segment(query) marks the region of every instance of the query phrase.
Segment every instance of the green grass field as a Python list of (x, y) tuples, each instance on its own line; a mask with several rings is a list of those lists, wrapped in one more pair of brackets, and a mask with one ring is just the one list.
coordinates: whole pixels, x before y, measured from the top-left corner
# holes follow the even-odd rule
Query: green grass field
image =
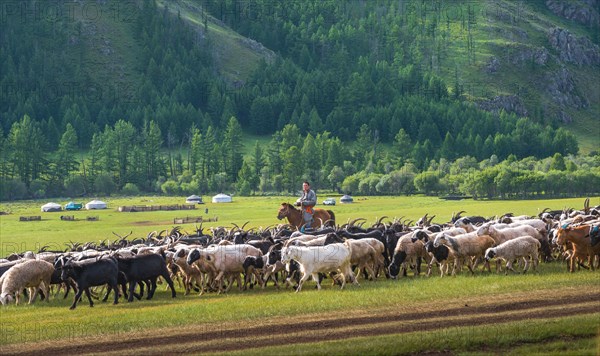
[[(68, 310), (72, 296), (66, 300), (54, 299), (49, 303), (2, 307), (0, 316), (3, 330), (0, 346), (10, 346), (17, 343), (40, 342), (51, 340), (78, 340), (84, 337), (139, 336), (157, 329), (170, 330), (193, 325), (196, 330), (212, 330), (213, 325), (253, 325), (258, 328), (270, 321), (319, 315), (349, 315), (363, 313), (368, 310), (374, 313), (389, 310), (426, 310), (432, 305), (443, 304), (447, 299), (447, 308), (462, 306), (462, 303), (504, 302), (521, 294), (533, 294), (541, 296), (558, 295), (566, 290), (572, 293), (578, 289), (600, 292), (597, 272), (566, 273), (564, 264), (546, 264), (540, 266), (539, 273), (524, 275), (479, 274), (474, 277), (465, 274), (452, 278), (415, 278), (411, 276), (395, 281), (381, 279), (375, 282), (362, 281), (360, 287), (352, 286), (342, 291), (327, 284), (321, 292), (308, 288), (297, 295), (288, 289), (277, 290), (270, 285), (267, 289), (241, 292), (234, 288), (227, 295), (183, 296), (181, 292), (175, 300), (162, 287), (153, 300), (115, 305), (98, 302), (92, 310), (84, 299), (74, 311)], [(545, 350), (534, 345), (540, 342), (544, 348), (549, 340), (555, 342), (565, 339), (582, 338), (582, 343), (576, 342), (554, 346), (556, 352), (583, 349), (583, 354), (593, 354), (595, 346), (594, 338), (600, 325), (599, 311), (594, 314), (557, 319), (545, 324), (535, 320), (526, 320), (483, 327), (460, 327), (443, 330), (444, 344), (439, 344), (439, 331), (404, 334), (400, 339), (392, 335), (366, 339), (358, 338), (352, 341), (330, 341), (317, 344), (269, 347), (260, 350), (269, 354), (293, 353), (328, 354), (339, 352), (354, 354), (363, 353), (393, 354), (437, 350), (469, 351), (478, 350), (483, 346), (507, 351), (516, 345), (530, 344), (522, 353)]]
[[(276, 197), (234, 197), (233, 202), (226, 204), (210, 203), (210, 196), (203, 197), (206, 204), (198, 205), (196, 210), (143, 212), (127, 213), (117, 211), (118, 207), (124, 205), (184, 204), (185, 197), (159, 197), (99, 198), (108, 203), (108, 209), (104, 210), (41, 213), (39, 208), (48, 201), (26, 201), (0, 204), (0, 211), (9, 212), (11, 215), (0, 215), (0, 255), (29, 250), (36, 250), (45, 245), (50, 245), (50, 249), (64, 250), (66, 242), (97, 242), (107, 239), (112, 241), (118, 238), (115, 234), (122, 236), (132, 233), (129, 239), (136, 237), (146, 237), (150, 232), (171, 229), (176, 226), (173, 222), (174, 218), (201, 216), (207, 218), (218, 218), (218, 222), (204, 223), (205, 232), (209, 232), (208, 228), (217, 226), (234, 227), (234, 224), (241, 226), (247, 222), (246, 229), (271, 227), (283, 222), (276, 219), (277, 211), (281, 203), (295, 201), (296, 197), (291, 195)], [(537, 215), (543, 208), (560, 209), (570, 207), (582, 209), (584, 198), (544, 200), (479, 201), (473, 200), (451, 201), (442, 200), (435, 197), (415, 196), (405, 197), (355, 197), (355, 202), (351, 204), (340, 204), (338, 199), (338, 205), (326, 208), (334, 211), (338, 226), (352, 219), (365, 218), (367, 226), (386, 215), (386, 222), (397, 218), (416, 220), (425, 214), (436, 215), (434, 222), (442, 223), (449, 221), (453, 213), (463, 210), (468, 214), (489, 217), (506, 213)], [(40, 215), (43, 221), (20, 222), (19, 216)], [(191, 233), (198, 224), (183, 224), (182, 229)], [(60, 215), (73, 215), (77, 221), (60, 221)], [(590, 202), (591, 206), (600, 205), (600, 197), (593, 197)], [(100, 221), (86, 221), (86, 216), (98, 216)], [(55, 202), (64, 206), (69, 200), (56, 199)], [(330, 195), (320, 195), (317, 191), (319, 203)]]
[[(173, 300), (161, 285), (153, 301), (114, 304), (97, 302), (91, 309), (84, 298), (75, 311), (68, 310), (73, 295), (66, 299), (54, 298), (48, 303), (0, 307), (0, 350), (23, 347), (30, 352), (36, 347), (51, 347), (54, 343), (67, 344), (86, 338), (103, 341), (154, 334), (171, 333), (193, 330), (213, 330), (220, 327), (267, 327), (270, 322), (324, 316), (351, 316), (395, 310), (422, 311), (455, 307), (468, 303), (473, 305), (508, 301), (526, 296), (550, 299), (573, 295), (575, 304), (579, 293), (600, 295), (600, 279), (597, 271), (581, 271), (570, 275), (562, 262), (540, 264), (537, 273), (508, 276), (478, 272), (474, 277), (464, 273), (455, 277), (409, 277), (393, 280), (362, 281), (360, 286), (349, 286), (343, 291), (326, 283), (321, 291), (312, 290), (313, 282), (297, 294), (288, 289), (277, 290), (271, 284), (264, 290), (239, 291), (235, 287), (227, 294), (183, 295), (183, 289), (177, 287), (178, 297)], [(251, 354), (337, 354), (399, 354), (427, 352), (461, 353), (568, 354), (594, 355), (597, 351), (600, 322), (600, 308), (593, 313), (559, 317), (550, 312), (542, 319), (508, 321), (480, 327), (457, 326), (436, 330), (364, 337), (359, 334), (344, 340), (333, 339), (289, 345), (266, 343), (263, 348), (258, 341)], [(115, 209), (120, 205), (149, 205), (182, 203), (184, 198), (162, 197), (104, 198), (110, 209), (98, 211), (41, 213), (38, 208), (45, 202), (33, 201), (0, 204), (0, 211), (11, 213), (0, 217), (0, 239), (3, 256), (13, 252), (32, 250), (47, 244), (64, 250), (67, 241), (94, 241), (117, 238), (112, 232), (124, 235), (133, 230), (132, 237), (146, 236), (149, 231), (173, 228), (173, 217), (192, 216), (218, 216), (219, 221), (204, 226), (234, 226), (250, 221), (247, 227), (265, 227), (280, 223), (275, 217), (279, 203), (296, 199), (290, 197), (235, 197), (232, 204), (203, 204), (195, 211), (119, 213)], [(355, 197), (355, 203), (330, 207), (336, 214), (339, 224), (360, 217), (366, 218), (368, 224), (385, 215), (391, 219), (403, 217), (415, 220), (426, 213), (435, 214), (437, 222), (447, 222), (454, 211), (466, 210), (468, 214), (490, 216), (511, 212), (515, 214), (536, 214), (544, 208), (561, 209), (568, 206), (579, 208), (583, 206), (583, 198), (571, 199), (524, 201), (444, 201), (434, 197)], [(83, 219), (90, 215), (99, 215), (100, 221), (60, 221), (61, 213)], [(153, 352), (170, 352), (184, 346), (166, 345), (149, 348)], [(43, 220), (38, 222), (19, 222), (19, 216), (41, 215)], [(599, 205), (600, 197), (593, 197), (590, 205)], [(191, 232), (195, 224), (181, 226)], [(402, 319), (389, 325), (403, 326)], [(560, 311), (549, 302), (545, 307)], [(430, 316), (437, 317), (444, 319), (443, 313)], [(445, 342), (439, 343), (441, 331)], [(319, 202), (327, 197), (320, 194)], [(483, 319), (494, 315), (482, 314)], [(63, 205), (67, 201), (55, 200)]]

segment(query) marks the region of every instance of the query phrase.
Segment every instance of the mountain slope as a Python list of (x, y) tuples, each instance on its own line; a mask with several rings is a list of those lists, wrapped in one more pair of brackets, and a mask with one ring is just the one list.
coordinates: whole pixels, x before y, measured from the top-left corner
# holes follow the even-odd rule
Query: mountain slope
[(172, 1), (156, 0), (160, 8), (167, 8), (170, 12), (179, 16), (197, 29), (210, 41), (215, 65), (220, 75), (230, 84), (234, 86), (239, 86), (243, 84), (258, 66), (259, 62), (263, 60), (270, 63), (274, 60), (275, 54), (258, 42), (240, 35), (206, 12), (200, 4), (186, 0), (176, 0)]
[[(502, 108), (533, 119), (538, 122), (547, 123), (557, 120), (564, 124), (580, 138), (584, 152), (597, 148), (597, 139), (600, 135), (593, 127), (598, 127), (597, 117), (600, 112), (600, 86), (596, 85), (599, 78), (600, 54), (597, 44), (591, 42), (589, 38), (595, 36), (597, 42), (598, 20), (598, 10), (588, 6), (582, 1), (578, 3), (573, 1), (517, 2), (497, 0), (483, 2), (473, 2), (475, 22), (472, 27), (473, 48), (467, 56), (461, 55), (461, 41), (457, 41), (449, 50), (450, 65), (442, 66), (440, 72), (449, 81), (457, 72), (465, 87), (466, 94), (483, 108), (493, 110)], [(560, 3), (572, 6), (583, 11), (587, 8), (591, 24), (584, 25), (560, 16), (551, 11)], [(454, 28), (460, 25), (454, 22)]]
[[(256, 39), (315, 76), (321, 71), (331, 71), (343, 82), (351, 74), (386, 61), (394, 70), (412, 72), (411, 67), (443, 78), (451, 93), (476, 104), (480, 108), (494, 112), (502, 110), (524, 116), (542, 125), (563, 125), (576, 133), (586, 152), (597, 147), (596, 131), (588, 129), (598, 116), (600, 89), (597, 83), (600, 66), (598, 46), (598, 12), (600, 2), (596, 0), (548, 0), (516, 1), (500, 0), (470, 1), (432, 1), (324, 2), (287, 3), (283, 1), (256, 0), (251, 2), (237, 1), (228, 2), (206, 1), (201, 2), (208, 11), (242, 34)], [(319, 105), (314, 103), (323, 119), (331, 113), (331, 105), (324, 111)], [(339, 92), (328, 100), (336, 104), (343, 101)], [(410, 75), (402, 82), (415, 80)], [(391, 85), (404, 86), (403, 82)]]
[[(563, 125), (576, 133), (584, 152), (596, 149), (600, 90), (597, 84), (600, 63), (598, 47), (598, 0), (472, 1), (318, 1), (292, 2), (268, 0), (239, 1), (193, 0), (127, 2), (83, 0), (74, 4), (64, 2), (66, 15), (55, 20), (42, 16), (23, 19), (8, 16), (1, 24), (2, 99), (0, 113), (4, 133), (26, 113), (41, 124), (52, 146), (56, 145), (68, 122), (72, 124), (86, 147), (95, 133), (123, 118), (140, 130), (146, 121), (156, 120), (163, 135), (183, 140), (192, 124), (205, 130), (209, 125), (221, 129), (231, 116), (236, 116), (244, 128), (265, 136), (292, 122), (304, 133), (326, 130), (345, 140), (354, 140), (363, 124), (374, 133), (380, 133), (382, 141), (391, 143), (399, 129), (405, 129), (413, 143), (423, 144), (430, 139), (429, 159), (435, 156), (448, 132), (463, 146), (495, 139), (495, 133), (510, 134), (516, 125), (516, 117), (494, 128), (485, 122), (493, 120), (454, 105), (463, 100), (489, 111), (504, 111), (527, 117), (541, 127)], [(448, 118), (444, 112), (459, 111), (471, 115), (460, 123), (455, 112)], [(524, 149), (517, 155), (537, 155), (542, 153)], [(466, 121), (482, 130), (464, 127)]]

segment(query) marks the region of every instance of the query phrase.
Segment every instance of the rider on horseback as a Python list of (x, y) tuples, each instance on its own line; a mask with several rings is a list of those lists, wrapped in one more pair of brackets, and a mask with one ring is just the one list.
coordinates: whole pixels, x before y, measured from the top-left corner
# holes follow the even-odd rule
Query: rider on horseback
[(300, 229), (301, 233), (305, 231), (305, 229), (310, 229), (313, 221), (314, 207), (316, 205), (317, 199), (315, 192), (310, 188), (310, 183), (307, 181), (303, 181), (303, 192), (301, 197), (296, 201), (295, 206), (301, 206), (302, 208), (304, 224)]

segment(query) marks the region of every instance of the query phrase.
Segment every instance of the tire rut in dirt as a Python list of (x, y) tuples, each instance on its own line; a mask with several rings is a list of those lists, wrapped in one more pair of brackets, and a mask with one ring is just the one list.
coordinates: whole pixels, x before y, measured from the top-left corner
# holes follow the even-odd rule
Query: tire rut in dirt
[[(546, 298), (539, 298), (480, 306), (466, 306), (423, 312), (396, 312), (392, 310), (384, 315), (342, 318), (328, 318), (309, 321), (274, 324), (266, 328), (252, 328), (252, 336), (256, 338), (265, 337), (273, 343), (259, 343), (261, 347), (310, 342), (339, 340), (350, 337), (397, 334), (418, 331), (429, 331), (443, 328), (479, 325), (533, 319), (551, 318), (597, 312), (600, 308), (600, 294), (581, 294), (576, 296), (564, 296), (556, 299)], [(43, 351), (51, 353), (91, 353), (112, 352), (121, 350), (129, 351), (151, 347), (178, 346), (200, 342), (209, 343), (194, 351), (211, 352), (250, 349), (256, 347), (254, 343), (235, 344), (231, 343), (223, 344), (223, 339), (242, 339), (248, 337), (248, 328), (230, 329), (223, 329), (212, 331), (203, 331), (193, 330), (194, 325), (190, 325), (188, 330), (161, 336), (141, 337), (135, 335), (125, 340), (105, 340), (101, 343), (71, 345), (47, 348)], [(546, 306), (556, 308), (574, 304), (585, 304), (576, 308), (554, 310), (542, 314), (534, 309)], [(384, 324), (399, 321), (419, 321), (419, 325), (408, 325), (390, 330)], [(341, 328), (354, 327), (364, 327), (349, 334), (347, 330), (340, 331)], [(472, 314), (475, 318), (454, 320), (452, 318), (468, 316)], [(505, 314), (522, 310), (524, 312), (515, 316)], [(433, 317), (449, 319), (431, 321)], [(326, 334), (326, 338), (319, 336), (319, 332)], [(290, 333), (301, 334), (290, 337)], [(489, 314), (482, 317), (477, 314)], [(211, 342), (217, 343), (211, 346)]]

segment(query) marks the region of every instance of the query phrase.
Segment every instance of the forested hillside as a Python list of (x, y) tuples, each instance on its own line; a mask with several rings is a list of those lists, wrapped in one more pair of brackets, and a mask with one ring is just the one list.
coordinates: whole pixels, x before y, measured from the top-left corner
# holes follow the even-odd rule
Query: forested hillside
[[(162, 192), (169, 194), (233, 190), (243, 193), (293, 191), (301, 179), (310, 179), (323, 187), (366, 194), (431, 193), (458, 192), (487, 197), (538, 194), (580, 194), (595, 192), (599, 175), (597, 151), (589, 158), (575, 156), (581, 143), (588, 151), (597, 149), (597, 127), (600, 91), (597, 85), (599, 64), (598, 0), (513, 2), (500, 0), (478, 1), (316, 1), (234, 0), (122, 1), (117, 0), (69, 2), (22, 1), (4, 7), (0, 31), (1, 98), (0, 109), (2, 146), (0, 172), (4, 198), (39, 197), (67, 194)], [(548, 188), (548, 171), (573, 172), (587, 170), (577, 189)], [(522, 178), (524, 184), (496, 188), (502, 162), (516, 179), (533, 169), (544, 176)], [(272, 138), (268, 146), (241, 147), (244, 132)], [(473, 171), (485, 168), (494, 188), (473, 179)]]

